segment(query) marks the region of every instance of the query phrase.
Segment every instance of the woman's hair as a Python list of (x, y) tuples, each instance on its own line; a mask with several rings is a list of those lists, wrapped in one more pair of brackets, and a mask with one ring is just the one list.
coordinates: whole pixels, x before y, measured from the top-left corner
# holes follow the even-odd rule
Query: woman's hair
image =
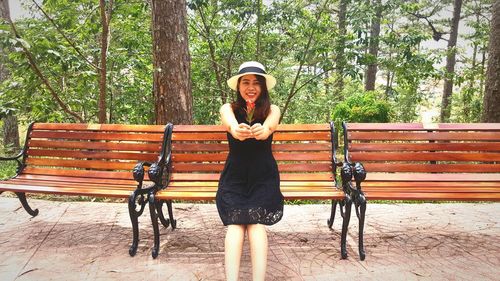
[[(255, 120), (265, 120), (270, 113), (270, 109), (271, 103), (266, 83), (265, 77), (259, 75), (255, 75), (259, 83), (261, 88), (261, 92), (258, 98), (255, 103), (255, 107), (254, 116)], [(246, 102), (241, 95), (239, 91), (239, 85), (242, 78), (243, 77), (239, 77), (237, 85), (238, 85), (237, 98), (231, 105), (232, 108), (235, 115), (244, 116), (246, 113)]]

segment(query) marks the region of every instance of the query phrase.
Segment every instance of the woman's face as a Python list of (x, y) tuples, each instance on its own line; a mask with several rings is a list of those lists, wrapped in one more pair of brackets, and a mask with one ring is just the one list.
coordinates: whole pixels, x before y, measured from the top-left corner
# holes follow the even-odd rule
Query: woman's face
[(260, 83), (257, 79), (256, 75), (252, 74), (248, 74), (241, 77), (239, 84), (239, 91), (242, 97), (245, 101), (255, 102), (257, 100), (261, 93), (261, 87)]

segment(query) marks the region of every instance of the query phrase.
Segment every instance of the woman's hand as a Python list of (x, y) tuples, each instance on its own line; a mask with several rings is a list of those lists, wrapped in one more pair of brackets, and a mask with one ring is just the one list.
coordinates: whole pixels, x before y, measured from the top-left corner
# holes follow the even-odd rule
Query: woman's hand
[(267, 126), (263, 126), (263, 125), (259, 123), (255, 123), (251, 128), (251, 131), (253, 135), (254, 138), (258, 140), (264, 140), (268, 138), (271, 133), (271, 131)]
[(236, 124), (232, 126), (230, 132), (233, 137), (241, 141), (245, 140), (245, 139), (253, 137), (252, 133), (251, 128), (248, 124), (242, 123), (241, 123), (236, 125)]

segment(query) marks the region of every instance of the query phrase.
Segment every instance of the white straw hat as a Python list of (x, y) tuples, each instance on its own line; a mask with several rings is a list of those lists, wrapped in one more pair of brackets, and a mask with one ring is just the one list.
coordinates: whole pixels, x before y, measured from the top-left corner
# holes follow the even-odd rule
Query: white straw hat
[(272, 89), (276, 84), (276, 79), (272, 76), (266, 73), (264, 66), (260, 63), (255, 61), (248, 61), (250, 62), (245, 62), (240, 65), (238, 73), (227, 80), (227, 83), (230, 88), (234, 90), (237, 90), (238, 79), (242, 76), (250, 74), (258, 75), (263, 76), (266, 80), (266, 85), (268, 90)]

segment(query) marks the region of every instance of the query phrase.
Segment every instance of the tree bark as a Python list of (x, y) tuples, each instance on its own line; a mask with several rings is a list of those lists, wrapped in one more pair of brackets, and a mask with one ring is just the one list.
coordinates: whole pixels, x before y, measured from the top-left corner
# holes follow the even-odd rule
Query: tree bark
[[(16, 117), (13, 112), (9, 112), (4, 115), (3, 122), (3, 144), (6, 149), (5, 152), (8, 155), (18, 152), (20, 147), (19, 138), (18, 121)], [(4, 81), (10, 74), (5, 66), (6, 54), (4, 49), (0, 47), (0, 81)], [(11, 20), (10, 19), (10, 12), (8, 0), (0, 0), (0, 14), (1, 18), (7, 21)]]
[(339, 16), (338, 23), (339, 35), (337, 44), (336, 49), (336, 57), (335, 61), (336, 71), (336, 78), (334, 84), (334, 98), (341, 100), (343, 98), (341, 93), (342, 93), (344, 86), (344, 71), (346, 63), (346, 60), (344, 51), (345, 47), (346, 25), (346, 21), (347, 5), (349, 0), (340, 0), (339, 9)]
[(441, 110), (440, 119), (441, 122), (448, 122), (450, 117), (451, 109), (451, 100), (453, 88), (453, 77), (455, 73), (456, 53), (456, 45), (457, 41), (459, 24), (460, 16), (461, 12), (462, 0), (455, 0), (454, 2), (453, 19), (452, 17), (450, 36), (448, 43), (447, 51), (446, 70), (445, 76)]
[(155, 101), (155, 114), (156, 124), (165, 124), (169, 122), (176, 124), (192, 124), (193, 120), (192, 115), (192, 101), (190, 67), (190, 56), (188, 46), (188, 38), (186, 16), (186, 0), (152, 0), (153, 49), (154, 79), (153, 89)]
[(491, 123), (496, 123), (500, 122), (500, 0), (496, 0), (493, 5), (492, 12), (492, 17), (490, 29), (488, 64), (487, 68), (485, 93), (483, 99), (483, 108), (481, 120), (482, 122)]
[(369, 54), (374, 58), (375, 58), (375, 62), (369, 64), (366, 71), (365, 78), (365, 91), (371, 91), (375, 90), (375, 86), (377, 71), (377, 61), (379, 46), (379, 40), (380, 28), (382, 12), (381, 0), (374, 0), (374, 4), (376, 12), (375, 16), (372, 20), (371, 30), (370, 33)]
[(106, 93), (107, 83), (106, 79), (107, 73), (107, 58), (109, 30), (109, 22), (110, 22), (113, 0), (109, 0), (108, 7), (106, 7), (106, 0), (100, 0), (100, 9), (102, 30), (101, 35), (101, 48), (100, 61), (99, 72), (100, 76), (99, 81), (99, 91), (98, 110), (98, 114), (99, 124), (107, 123), (107, 116)]

